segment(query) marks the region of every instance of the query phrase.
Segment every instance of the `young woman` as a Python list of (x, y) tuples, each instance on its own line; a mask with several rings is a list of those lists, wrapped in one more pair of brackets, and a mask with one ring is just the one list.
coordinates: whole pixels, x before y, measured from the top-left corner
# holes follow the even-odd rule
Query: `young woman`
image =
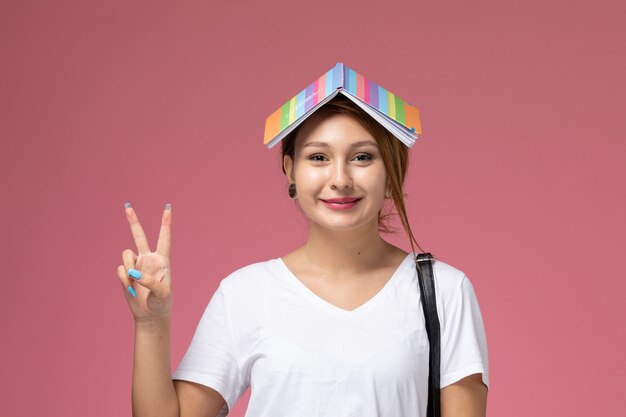
[[(224, 278), (208, 304), (186, 354), (174, 374), (170, 375), (169, 320), (172, 299), (170, 262), (171, 208), (166, 206), (156, 250), (152, 253), (134, 210), (127, 205), (126, 213), (139, 253), (126, 249), (117, 272), (135, 321), (135, 348), (132, 394), (133, 416), (225, 416), (248, 387), (253, 388), (246, 416), (377, 417), (426, 416), (429, 352), (413, 254), (385, 242), (380, 233), (388, 230), (385, 220), (391, 206), (397, 211), (413, 249), (415, 242), (406, 214), (402, 187), (407, 170), (408, 148), (368, 115), (340, 94), (295, 129), (282, 143), (283, 169), (289, 181), (289, 193), (309, 221), (307, 242), (285, 256), (245, 266)], [(433, 264), (441, 332), (441, 412), (443, 417), (485, 417), (488, 380), (487, 344), (480, 309), (471, 283), (462, 271), (436, 259)]]

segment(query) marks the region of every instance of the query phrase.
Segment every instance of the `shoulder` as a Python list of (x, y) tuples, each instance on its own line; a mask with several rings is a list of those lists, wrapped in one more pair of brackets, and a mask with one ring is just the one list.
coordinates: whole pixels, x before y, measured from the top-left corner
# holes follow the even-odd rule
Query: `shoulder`
[[(465, 290), (470, 283), (464, 271), (453, 265), (440, 259), (436, 259), (432, 261), (433, 275), (436, 295), (438, 306), (440, 303), (444, 306), (454, 299)], [(405, 283), (413, 288), (418, 285), (418, 277), (415, 264), (409, 257), (404, 267), (404, 271), (411, 277)]]
[(271, 286), (276, 279), (279, 271), (279, 259), (275, 258), (268, 260), (252, 263), (239, 268), (232, 272), (220, 281), (219, 287), (226, 297), (232, 299), (246, 299), (261, 296), (267, 288)]
[(458, 268), (450, 264), (440, 260), (435, 260), (433, 263), (433, 272), (436, 286), (442, 294), (447, 294), (456, 292), (467, 278), (465, 273)]
[(445, 262), (437, 260), (433, 264), (433, 269), (438, 310), (444, 329), (446, 320), (453, 316), (460, 317), (467, 313), (473, 314), (480, 308), (473, 284), (467, 276), (465, 272)]
[(458, 303), (467, 298), (475, 299), (474, 289), (472, 283), (464, 271), (450, 264), (440, 260), (433, 261), (433, 270), (435, 285), (436, 295), (444, 309)]
[(248, 334), (255, 329), (261, 319), (262, 321), (266, 313), (271, 307), (278, 291), (281, 287), (280, 260), (277, 258), (249, 264), (236, 269), (221, 280), (217, 291), (221, 294), (224, 308), (226, 309), (238, 335)]

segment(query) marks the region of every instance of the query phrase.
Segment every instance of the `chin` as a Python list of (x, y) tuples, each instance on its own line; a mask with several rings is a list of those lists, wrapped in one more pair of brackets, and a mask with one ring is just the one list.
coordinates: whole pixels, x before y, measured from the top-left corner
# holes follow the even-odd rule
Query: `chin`
[(333, 232), (347, 232), (361, 230), (366, 229), (370, 227), (377, 230), (378, 226), (378, 222), (377, 218), (372, 222), (344, 222), (340, 221), (336, 222), (318, 221), (311, 219), (311, 223), (315, 223), (316, 227), (317, 227)]

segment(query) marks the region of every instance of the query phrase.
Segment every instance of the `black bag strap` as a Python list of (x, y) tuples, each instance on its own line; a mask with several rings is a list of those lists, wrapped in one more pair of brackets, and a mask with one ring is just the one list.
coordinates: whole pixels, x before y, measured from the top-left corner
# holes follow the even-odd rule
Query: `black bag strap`
[(432, 261), (434, 259), (430, 253), (421, 253), (416, 256), (415, 260), (421, 299), (425, 318), (425, 325), (430, 347), (429, 354), (428, 404), (427, 405), (427, 417), (440, 417), (440, 325), (437, 313), (437, 310)]

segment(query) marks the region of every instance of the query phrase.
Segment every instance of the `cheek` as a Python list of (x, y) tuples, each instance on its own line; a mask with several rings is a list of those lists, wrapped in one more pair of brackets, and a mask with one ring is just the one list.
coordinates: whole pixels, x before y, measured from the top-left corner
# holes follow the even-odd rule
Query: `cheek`
[(326, 176), (323, 169), (297, 169), (294, 173), (296, 183), (299, 188), (303, 189), (314, 189), (319, 187), (323, 185), (326, 180)]
[(355, 174), (354, 179), (364, 186), (368, 188), (369, 192), (374, 194), (379, 193), (384, 194), (386, 190), (386, 186), (387, 180), (385, 171), (382, 168), (377, 170), (365, 170), (359, 171)]

